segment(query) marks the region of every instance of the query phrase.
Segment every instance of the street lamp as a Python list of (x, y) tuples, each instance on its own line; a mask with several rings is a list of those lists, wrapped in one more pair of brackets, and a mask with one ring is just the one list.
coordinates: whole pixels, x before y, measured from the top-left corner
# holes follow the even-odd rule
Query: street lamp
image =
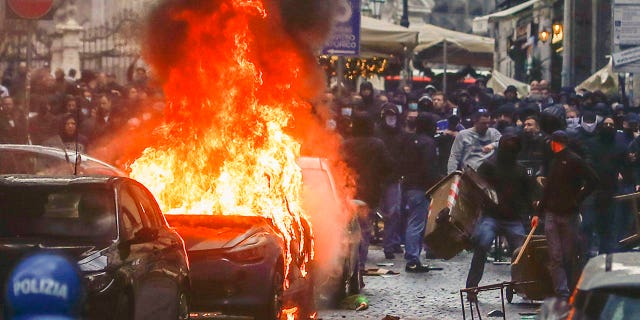
[(408, 9), (408, 0), (403, 0), (403, 7), (402, 16), (400, 21), (400, 25), (406, 28), (410, 27), (409, 26)]
[(553, 34), (552, 39), (552, 43), (556, 43), (562, 41), (564, 37), (563, 27), (562, 23), (558, 22), (557, 22), (553, 24), (552, 28)]
[(549, 40), (550, 32), (545, 28), (541, 30), (538, 35), (539, 40), (545, 43)]
[(373, 17), (377, 19), (381, 19), (381, 12), (382, 6), (385, 2), (385, 0), (371, 0), (372, 4), (373, 2), (373, 7), (372, 9), (373, 13)]

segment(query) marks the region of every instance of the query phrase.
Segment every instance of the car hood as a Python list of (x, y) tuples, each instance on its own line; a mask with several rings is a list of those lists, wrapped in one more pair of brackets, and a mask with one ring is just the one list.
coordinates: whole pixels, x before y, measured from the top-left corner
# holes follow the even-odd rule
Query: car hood
[(184, 240), (187, 251), (211, 250), (232, 248), (255, 233), (270, 229), (269, 222), (266, 218), (254, 216), (222, 215), (190, 215), (165, 215), (167, 221), (181, 236)]

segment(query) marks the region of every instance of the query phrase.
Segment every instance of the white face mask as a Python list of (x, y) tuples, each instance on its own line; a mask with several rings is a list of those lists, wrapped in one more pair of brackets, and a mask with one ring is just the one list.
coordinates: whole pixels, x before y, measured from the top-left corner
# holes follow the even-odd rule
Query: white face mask
[(395, 128), (397, 124), (397, 117), (394, 115), (386, 115), (385, 117), (385, 121), (386, 125), (392, 128)]
[(581, 124), (581, 125), (584, 130), (589, 133), (593, 133), (595, 130), (597, 126), (597, 122), (592, 123), (588, 123), (584, 122), (584, 118)]
[(570, 128), (576, 128), (580, 125), (579, 118), (575, 117), (571, 117), (573, 118), (568, 118), (566, 119), (567, 127)]

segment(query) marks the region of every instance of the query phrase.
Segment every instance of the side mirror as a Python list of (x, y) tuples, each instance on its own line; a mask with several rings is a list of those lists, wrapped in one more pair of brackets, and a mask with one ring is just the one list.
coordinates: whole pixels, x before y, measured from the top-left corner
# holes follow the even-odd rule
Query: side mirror
[(131, 245), (149, 242), (156, 240), (158, 236), (158, 230), (153, 229), (145, 227), (136, 232), (132, 238), (127, 240), (121, 240), (117, 247), (120, 253), (121, 259), (126, 259), (130, 253), (131, 249)]

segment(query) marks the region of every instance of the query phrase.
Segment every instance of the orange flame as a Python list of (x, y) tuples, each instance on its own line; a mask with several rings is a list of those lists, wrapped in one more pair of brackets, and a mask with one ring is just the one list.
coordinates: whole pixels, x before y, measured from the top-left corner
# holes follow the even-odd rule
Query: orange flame
[[(301, 172), (295, 161), (300, 155), (301, 144), (287, 132), (297, 111), (309, 112), (311, 107), (300, 95), (305, 60), (286, 37), (275, 32), (268, 19), (269, 14), (261, 1), (229, 0), (207, 5), (217, 7), (213, 11), (203, 12), (191, 10), (174, 11), (169, 14), (172, 21), (183, 22), (186, 29), (182, 46), (177, 46), (163, 86), (168, 104), (165, 114), (165, 125), (154, 131), (157, 138), (130, 167), (131, 177), (145, 184), (155, 196), (165, 213), (244, 215), (259, 215), (269, 218), (287, 243), (286, 258), (290, 262), (292, 249), (303, 252), (309, 240), (303, 235), (309, 223), (301, 207)], [(254, 31), (271, 25), (272, 36), (279, 41), (279, 48), (272, 53), (280, 62), (277, 73), (273, 72), (272, 62), (264, 62), (263, 48)], [(313, 257), (310, 252), (306, 257), (307, 262)]]
[(282, 315), (288, 320), (293, 320), (295, 319), (298, 312), (298, 308), (296, 307), (291, 307), (293, 308), (283, 309), (282, 311)]

